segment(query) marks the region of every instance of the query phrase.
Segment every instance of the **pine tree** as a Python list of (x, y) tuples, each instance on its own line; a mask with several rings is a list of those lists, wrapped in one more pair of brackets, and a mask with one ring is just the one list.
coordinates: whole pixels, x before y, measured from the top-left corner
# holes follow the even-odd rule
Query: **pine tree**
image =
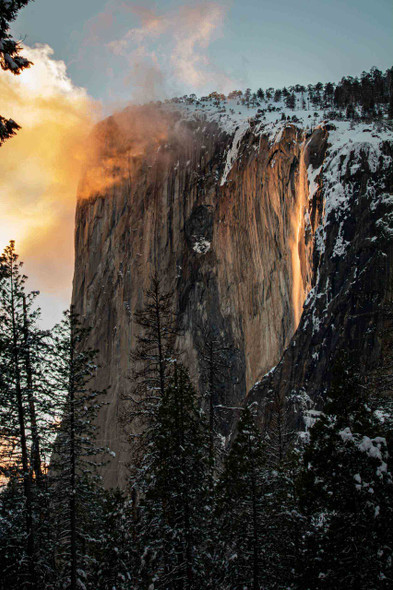
[[(13, 492), (15, 496), (15, 511), (9, 510), (8, 515), (25, 522), (23, 544), (8, 534), (8, 542), (19, 547), (21, 552), (14, 551), (14, 570), (9, 563), (7, 567), (10, 577), (6, 583), (8, 588), (29, 586), (44, 586), (54, 573), (53, 563), (44, 547), (48, 534), (48, 514), (49, 496), (46, 467), (51, 451), (52, 440), (49, 433), (53, 403), (52, 383), (48, 380), (46, 360), (49, 346), (48, 333), (39, 329), (38, 324), (40, 310), (36, 306), (37, 292), (27, 293), (25, 283), (27, 278), (21, 273), (22, 265), (15, 251), (15, 245), (12, 241), (1, 258), (0, 273), (0, 376), (1, 447), (2, 483), (8, 485), (1, 497), (6, 506), (11, 506)], [(2, 523), (12, 533), (19, 534), (20, 523), (7, 523), (5, 516)]]
[(122, 422), (131, 442), (131, 452), (133, 459), (131, 466), (134, 493), (138, 496), (136, 478), (138, 471), (138, 458), (142, 458), (149, 441), (151, 432), (151, 425), (154, 421), (158, 407), (165, 394), (168, 381), (170, 377), (176, 355), (174, 351), (174, 341), (177, 334), (176, 319), (173, 309), (173, 291), (163, 291), (162, 282), (156, 271), (151, 279), (150, 286), (145, 292), (145, 302), (143, 308), (135, 312), (134, 317), (135, 323), (141, 330), (137, 337), (135, 350), (131, 356), (133, 367), (130, 391), (125, 392), (123, 398), (129, 403), (122, 417)]
[[(30, 355), (29, 320), (33, 323), (37, 317), (31, 310), (34, 299), (34, 294), (27, 295), (25, 289), (26, 278), (21, 271), (22, 263), (18, 261), (18, 256), (15, 251), (15, 245), (13, 240), (5, 249), (0, 261), (1, 266), (0, 299), (0, 358), (1, 374), (0, 378), (1, 450), (2, 478), (14, 480), (10, 488), (15, 490), (20, 497), (17, 481), (23, 482), (23, 508), (25, 524), (25, 549), (28, 571), (18, 574), (26, 577), (21, 585), (34, 588), (36, 584), (36, 550), (35, 543), (33, 485), (33, 470), (38, 480), (40, 475), (39, 441), (37, 427), (35, 400), (33, 393), (32, 367)], [(20, 504), (20, 499), (15, 502)]]
[(267, 423), (263, 432), (266, 452), (266, 463), (264, 471), (265, 487), (265, 506), (263, 547), (265, 556), (265, 574), (271, 589), (287, 587), (293, 580), (293, 571), (300, 558), (300, 542), (303, 525), (303, 518), (299, 511), (297, 489), (297, 482), (299, 470), (299, 458), (301, 454), (301, 448), (294, 429), (294, 418), (290, 403), (277, 392), (272, 392), (272, 396), (266, 407), (266, 415)]
[(146, 414), (149, 403), (154, 407), (158, 398), (164, 395), (173, 356), (173, 350), (174, 340), (177, 334), (172, 306), (173, 300), (173, 291), (163, 291), (162, 282), (157, 272), (151, 278), (150, 287), (144, 292), (145, 303), (143, 308), (135, 312), (134, 316), (135, 324), (142, 329), (137, 338), (136, 348), (131, 358), (135, 367), (132, 376), (132, 392), (131, 399), (135, 405), (140, 399), (145, 407), (142, 411)]
[(120, 489), (102, 491), (101, 500), (98, 505), (99, 511), (97, 515), (99, 522), (97, 529), (97, 539), (92, 556), (93, 562), (97, 565), (93, 568), (92, 577), (92, 587), (98, 590), (128, 590), (133, 587), (136, 556), (133, 511), (132, 503)]
[(343, 362), (335, 368), (335, 376), (329, 391), (329, 399), (322, 416), (310, 431), (310, 442), (305, 452), (300, 491), (302, 509), (307, 519), (308, 525), (302, 571), (300, 577), (302, 589), (333, 588), (389, 588), (393, 582), (391, 558), (392, 546), (392, 476), (386, 440), (381, 434), (379, 425), (369, 407), (364, 393), (353, 371)]
[(29, 588), (29, 583), (30, 579), (26, 561), (26, 502), (23, 489), (19, 480), (13, 477), (8, 479), (8, 483), (0, 488), (0, 566), (1, 570), (0, 583), (1, 590), (20, 589)]
[(294, 421), (288, 401), (281, 396), (279, 392), (273, 392), (272, 397), (267, 404), (266, 411), (268, 422), (265, 433), (266, 443), (269, 449), (269, 455), (268, 459), (269, 465), (275, 468), (283, 463), (294, 441), (295, 434), (294, 429)]
[(264, 476), (265, 462), (265, 451), (261, 436), (256, 427), (250, 409), (245, 408), (242, 412), (238, 425), (237, 435), (224, 465), (224, 470), (217, 487), (217, 525), (219, 532), (219, 555), (216, 560), (217, 569), (216, 573), (217, 585), (226, 588), (241, 588), (247, 590), (258, 590), (265, 587), (266, 582), (264, 562), (266, 557), (262, 554), (263, 539), (265, 532), (264, 526), (265, 504), (265, 480)]
[[(25, 58), (20, 55), (21, 49), (20, 44), (13, 39), (9, 32), (10, 24), (16, 17), (19, 10), (28, 4), (30, 0), (0, 0), (0, 66), (2, 70), (10, 72), (17, 76), (24, 69), (30, 67), (31, 63)], [(21, 127), (11, 119), (6, 119), (0, 115), (0, 146), (7, 139), (13, 136)]]
[(105, 393), (91, 388), (89, 384), (96, 371), (95, 358), (97, 352), (85, 346), (89, 329), (83, 328), (76, 313), (71, 309), (65, 313), (63, 321), (53, 330), (53, 347), (54, 353), (51, 377), (58, 396), (56, 438), (51, 462), (50, 483), (52, 490), (52, 504), (51, 509), (52, 525), (56, 533), (56, 561), (58, 565), (60, 578), (71, 590), (81, 587), (92, 588), (90, 571), (94, 564), (93, 558), (98, 540), (98, 524), (96, 516), (100, 511), (101, 481), (96, 469), (103, 464), (103, 449), (96, 445), (96, 417), (102, 405), (98, 398)]
[(285, 104), (288, 109), (294, 110), (296, 105), (296, 97), (294, 93), (288, 94), (285, 99)]
[(386, 91), (388, 106), (388, 117), (392, 119), (393, 119), (393, 68), (391, 68), (386, 71)]
[(203, 395), (208, 411), (209, 423), (209, 456), (213, 472), (217, 456), (216, 456), (220, 449), (218, 442), (218, 410), (223, 409), (222, 402), (225, 401), (225, 388), (229, 378), (229, 371), (234, 354), (234, 349), (226, 344), (223, 337), (213, 328), (204, 328), (200, 330), (201, 334), (201, 343), (197, 346), (200, 362), (200, 370), (201, 380), (204, 388)]
[(282, 92), (280, 89), (276, 89), (274, 95), (274, 100), (275, 102), (279, 102), (281, 100)]
[(204, 573), (202, 566), (205, 542), (205, 508), (207, 491), (208, 455), (206, 427), (197, 402), (197, 396), (186, 371), (181, 365), (175, 363), (174, 371), (154, 418), (150, 443), (146, 451), (142, 466), (144, 486), (140, 509), (139, 538), (142, 543), (141, 552), (140, 587), (193, 590), (203, 585)]
[(264, 89), (259, 88), (257, 91), (257, 98), (261, 101), (265, 99), (265, 94), (263, 90)]

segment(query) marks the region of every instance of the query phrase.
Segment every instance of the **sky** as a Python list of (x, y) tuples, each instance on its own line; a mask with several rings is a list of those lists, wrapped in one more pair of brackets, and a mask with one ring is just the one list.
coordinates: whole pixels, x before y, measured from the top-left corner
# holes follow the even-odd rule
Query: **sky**
[[(393, 53), (393, 6), (390, 0), (231, 0), (219, 2), (189, 2), (188, 6), (217, 6), (221, 11), (206, 53), (210, 62), (236, 86), (253, 88), (322, 82), (339, 80), (343, 75), (357, 75), (375, 65), (384, 70), (390, 66)], [(109, 46), (131, 30), (140, 27), (143, 11), (151, 11), (160, 16), (166, 15), (170, 18), (184, 6), (184, 2), (170, 0), (133, 2), (120, 0), (37, 0), (23, 9), (13, 27), (13, 31), (28, 44), (47, 43), (55, 50), (55, 58), (65, 60), (70, 77), (76, 85), (86, 87), (92, 96), (105, 101), (128, 100), (135, 91), (132, 76), (126, 76), (130, 67), (128, 56), (136, 46), (136, 42), (127, 47), (127, 56), (114, 53)], [(166, 34), (148, 39), (147, 48), (163, 51), (163, 60), (168, 59)], [(189, 92), (196, 89), (182, 81), (166, 90)], [(210, 91), (215, 89), (216, 80), (213, 76), (205, 86), (196, 90)]]
[(199, 96), (215, 90), (228, 92), (234, 89), (277, 87), (340, 80), (343, 75), (357, 75), (375, 65), (384, 71), (393, 64), (393, 8), (391, 0), (253, 0), (192, 1), (163, 0), (159, 2), (119, 0), (36, 0), (21, 10), (12, 27), (13, 36), (23, 41), (28, 56), (35, 65), (17, 77), (0, 71), (0, 114), (17, 119), (23, 129), (0, 149), (0, 248), (4, 247), (10, 239), (16, 239), (32, 288), (41, 290), (41, 301), (46, 327), (58, 320), (70, 297), (73, 265), (73, 223), (76, 191), (89, 131), (99, 118), (123, 107), (131, 101), (142, 102), (195, 92)]

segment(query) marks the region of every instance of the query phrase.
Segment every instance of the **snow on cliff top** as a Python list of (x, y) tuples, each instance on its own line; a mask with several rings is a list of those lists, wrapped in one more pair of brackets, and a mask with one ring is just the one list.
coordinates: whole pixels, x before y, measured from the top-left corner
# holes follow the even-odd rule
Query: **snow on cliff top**
[[(328, 121), (332, 121), (338, 130), (337, 139), (340, 135), (340, 144), (358, 141), (376, 143), (383, 139), (393, 139), (393, 131), (391, 125), (389, 129), (385, 121), (365, 122), (344, 119), (343, 112), (333, 107), (331, 109), (311, 106), (305, 108), (305, 101), (301, 93), (295, 93), (295, 99), (294, 109), (287, 107), (284, 100), (275, 101), (272, 99), (244, 102), (244, 98), (224, 98), (205, 97), (200, 99), (187, 97), (173, 99), (163, 104), (164, 108), (172, 109), (182, 113), (185, 119), (212, 122), (216, 122), (222, 130), (233, 135), (240, 128), (244, 129), (252, 124), (254, 125), (254, 132), (268, 135), (272, 142), (278, 142), (281, 138), (282, 130), (288, 125), (293, 125), (306, 130), (311, 130)], [(332, 117), (334, 111), (344, 120)], [(366, 131), (370, 134), (365, 136)]]
[[(267, 136), (272, 144), (280, 142), (285, 126), (294, 126), (306, 131), (307, 135), (322, 124), (330, 122), (334, 125), (329, 132), (330, 153), (337, 155), (367, 149), (370, 167), (376, 166), (381, 155), (380, 147), (383, 141), (393, 140), (393, 128), (385, 119), (366, 122), (361, 121), (359, 111), (357, 120), (345, 120), (343, 111), (333, 107), (323, 108), (312, 105), (307, 93), (296, 92), (293, 108), (289, 108), (283, 99), (276, 101), (272, 98), (268, 99), (256, 100), (243, 94), (232, 97), (227, 97), (214, 93), (208, 97), (199, 98), (186, 96), (168, 101), (161, 106), (165, 109), (175, 110), (181, 113), (184, 120), (193, 120), (205, 124), (214, 122), (220, 126), (222, 130), (233, 136), (232, 143), (227, 153), (224, 171), (221, 181), (221, 185), (225, 184), (229, 173), (236, 160), (241, 141), (248, 129), (252, 128), (254, 134)], [(310, 190), (315, 184), (315, 172), (309, 169)]]

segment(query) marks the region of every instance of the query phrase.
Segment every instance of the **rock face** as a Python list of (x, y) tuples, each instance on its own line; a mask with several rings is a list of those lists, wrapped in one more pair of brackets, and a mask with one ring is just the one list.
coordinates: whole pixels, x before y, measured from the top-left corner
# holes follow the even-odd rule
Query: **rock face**
[[(97, 379), (101, 387), (110, 386), (106, 406), (100, 415), (100, 438), (117, 454), (117, 459), (105, 473), (107, 486), (122, 483), (124, 471), (120, 466), (126, 459), (118, 417), (122, 410), (121, 396), (129, 390), (130, 358), (137, 332), (132, 313), (143, 305), (144, 292), (155, 269), (159, 271), (165, 289), (174, 289), (174, 308), (178, 313), (182, 332), (178, 345), (197, 385), (199, 364), (198, 351), (202, 328), (213, 326), (236, 352), (232, 357), (230, 383), (220, 404), (238, 405), (255, 381), (277, 363), (295, 331), (304, 297), (311, 283), (311, 265), (312, 247), (304, 247), (304, 221), (301, 212), (307, 201), (308, 190), (305, 161), (308, 157), (303, 132), (292, 125), (284, 127), (276, 143), (249, 128), (243, 135), (237, 149), (236, 160), (223, 181), (228, 152), (233, 146), (234, 138), (213, 122), (169, 120), (168, 119), (165, 137), (136, 156), (130, 155), (130, 176), (111, 169), (113, 181), (100, 192), (79, 199), (76, 216), (76, 259), (73, 300), (77, 311), (93, 329), (90, 344), (99, 350), (100, 370)], [(118, 120), (110, 119), (104, 125), (105, 150), (110, 149), (110, 161), (117, 158), (117, 149), (111, 147), (120, 132)], [(222, 422), (223, 434), (228, 434), (231, 420), (227, 415)], [(102, 167), (108, 166), (108, 151), (100, 156), (103, 160)], [(86, 186), (82, 182), (81, 193), (86, 195)]]
[[(131, 355), (139, 332), (132, 314), (144, 304), (144, 291), (156, 269), (166, 290), (174, 290), (173, 308), (178, 315), (181, 332), (177, 345), (196, 385), (201, 386), (199, 350), (203, 328), (213, 328), (234, 351), (228, 383), (217, 403), (231, 407), (241, 404), (250, 389), (248, 400), (257, 402), (262, 417), (265, 399), (273, 386), (283, 394), (306, 390), (312, 398), (318, 396), (328, 374), (329, 356), (341, 341), (362, 339), (369, 328), (368, 312), (373, 312), (373, 296), (356, 298), (357, 287), (363, 281), (382, 297), (386, 289), (381, 283), (391, 279), (390, 254), (376, 252), (380, 241), (377, 225), (392, 205), (392, 200), (376, 198), (391, 189), (391, 174), (386, 171), (392, 147), (378, 148), (372, 158), (361, 150), (333, 149), (341, 140), (333, 126), (323, 125), (307, 131), (301, 126), (283, 122), (268, 130), (261, 124), (249, 120), (232, 132), (222, 127), (219, 121), (202, 117), (187, 118), (175, 111), (154, 113), (136, 107), (104, 122), (99, 129), (98, 150), (81, 186), (76, 215), (76, 260), (73, 295), (74, 306), (87, 324), (93, 326), (89, 344), (99, 350), (98, 386), (109, 387), (105, 406), (99, 417), (100, 441), (117, 454), (104, 473), (106, 486), (124, 485), (128, 453), (119, 419), (123, 406), (122, 396), (130, 390)], [(230, 410), (225, 410), (221, 419), (222, 434), (229, 436), (234, 417)], [(370, 348), (379, 351), (372, 333), (362, 343), (365, 356)], [(301, 318), (305, 295), (309, 295)], [(262, 378), (276, 364), (275, 371)]]
[(332, 143), (316, 164), (318, 181), (314, 196), (315, 200), (323, 203), (325, 211), (315, 236), (312, 289), (308, 295), (297, 331), (276, 369), (254, 386), (247, 398), (247, 403), (257, 402), (261, 422), (269, 418), (268, 406), (272, 391), (279, 392), (282, 398), (291, 401), (298, 411), (299, 427), (305, 411), (315, 408), (321, 409), (335, 362), (345, 353), (351, 362), (367, 375), (377, 364), (385, 347), (386, 324), (390, 315), (393, 289), (393, 142), (383, 140), (374, 133), (364, 141), (360, 137), (343, 146), (336, 141), (332, 132)]

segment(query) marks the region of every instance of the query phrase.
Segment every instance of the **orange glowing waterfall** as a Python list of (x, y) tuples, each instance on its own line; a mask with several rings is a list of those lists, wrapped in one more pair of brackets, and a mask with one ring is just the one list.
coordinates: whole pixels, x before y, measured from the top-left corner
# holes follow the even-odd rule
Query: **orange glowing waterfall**
[(302, 236), (302, 230), (304, 222), (304, 215), (308, 201), (308, 188), (306, 180), (307, 173), (304, 160), (304, 155), (305, 141), (304, 139), (301, 149), (298, 180), (296, 194), (296, 201), (291, 218), (291, 235), (290, 244), (292, 267), (292, 300), (294, 320), (294, 328), (297, 329), (299, 323), (306, 294), (303, 278), (301, 257), (299, 249)]

